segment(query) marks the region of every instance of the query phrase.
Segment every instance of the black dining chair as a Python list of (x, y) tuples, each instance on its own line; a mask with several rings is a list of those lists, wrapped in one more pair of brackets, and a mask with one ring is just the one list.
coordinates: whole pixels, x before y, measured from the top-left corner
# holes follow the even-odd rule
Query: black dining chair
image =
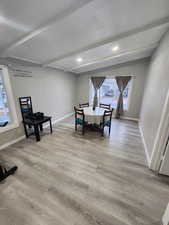
[(29, 96), (27, 97), (19, 97), (19, 100), (21, 112), (23, 120), (24, 122), (25, 117), (29, 114), (33, 114), (33, 110), (31, 97)]
[(86, 103), (79, 104), (79, 106), (80, 108), (89, 107), (89, 103), (88, 102)]
[[(27, 116), (31, 114), (33, 114), (32, 100), (30, 96), (25, 96), (27, 97), (19, 97), (20, 108), (22, 116), (23, 121), (25, 120), (26, 116)], [(31, 125), (28, 125), (29, 128), (31, 128)]]
[(100, 108), (104, 108), (110, 110), (111, 109), (111, 105), (110, 104), (106, 104), (100, 103), (99, 106)]
[(101, 123), (100, 122), (100, 127), (102, 136), (104, 136), (104, 129), (105, 127), (109, 127), (109, 134), (110, 136), (111, 128), (112, 114), (114, 109), (113, 108), (110, 110), (105, 110), (103, 117), (103, 119)]
[(80, 109), (76, 107), (74, 107), (75, 115), (75, 129), (77, 132), (77, 127), (78, 125), (82, 126), (82, 132), (83, 136), (85, 132), (85, 127), (87, 124), (86, 120), (85, 122), (85, 117), (84, 110), (82, 109)]

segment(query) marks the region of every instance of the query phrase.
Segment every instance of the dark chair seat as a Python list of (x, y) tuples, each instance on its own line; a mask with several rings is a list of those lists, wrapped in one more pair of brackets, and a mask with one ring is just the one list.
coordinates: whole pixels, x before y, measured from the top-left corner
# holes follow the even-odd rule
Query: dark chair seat
[[(79, 118), (76, 118), (76, 122), (81, 125), (83, 125), (83, 120)], [(88, 124), (86, 123), (88, 122), (84, 121), (85, 124)]]
[(110, 121), (106, 121), (103, 123), (102, 121), (100, 125), (103, 126), (103, 125), (106, 126), (110, 126), (111, 125), (111, 121), (109, 120)]

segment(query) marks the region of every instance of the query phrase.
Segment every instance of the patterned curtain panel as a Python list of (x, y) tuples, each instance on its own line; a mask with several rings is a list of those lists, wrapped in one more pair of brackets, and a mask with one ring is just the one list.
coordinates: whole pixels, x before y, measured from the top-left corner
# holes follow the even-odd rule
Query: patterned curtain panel
[(115, 116), (118, 120), (120, 117), (121, 116), (122, 116), (124, 112), (123, 105), (123, 93), (125, 89), (127, 86), (127, 85), (131, 78), (131, 76), (119, 76), (115, 78), (117, 83), (118, 88), (120, 93), (117, 105), (117, 107)]
[(94, 87), (94, 96), (93, 103), (93, 107), (94, 109), (97, 105), (98, 107), (98, 97), (97, 97), (98, 95), (98, 91), (102, 85), (105, 79), (105, 77), (92, 77), (91, 80)]

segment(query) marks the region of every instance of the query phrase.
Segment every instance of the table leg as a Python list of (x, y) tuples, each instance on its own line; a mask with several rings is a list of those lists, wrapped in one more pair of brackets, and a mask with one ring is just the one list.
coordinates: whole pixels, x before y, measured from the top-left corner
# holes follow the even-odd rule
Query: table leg
[(41, 140), (40, 139), (39, 129), (38, 125), (34, 125), (34, 128), (36, 139), (37, 142)]
[(52, 127), (52, 125), (51, 118), (49, 122), (50, 122), (50, 132), (52, 133), (53, 132)]

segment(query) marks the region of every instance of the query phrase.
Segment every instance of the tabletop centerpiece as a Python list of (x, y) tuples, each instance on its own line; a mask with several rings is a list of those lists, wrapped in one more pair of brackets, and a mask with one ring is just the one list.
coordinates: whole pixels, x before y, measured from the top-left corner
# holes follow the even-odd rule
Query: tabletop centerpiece
[(94, 112), (95, 108), (96, 110), (96, 105), (94, 103), (92, 108)]

